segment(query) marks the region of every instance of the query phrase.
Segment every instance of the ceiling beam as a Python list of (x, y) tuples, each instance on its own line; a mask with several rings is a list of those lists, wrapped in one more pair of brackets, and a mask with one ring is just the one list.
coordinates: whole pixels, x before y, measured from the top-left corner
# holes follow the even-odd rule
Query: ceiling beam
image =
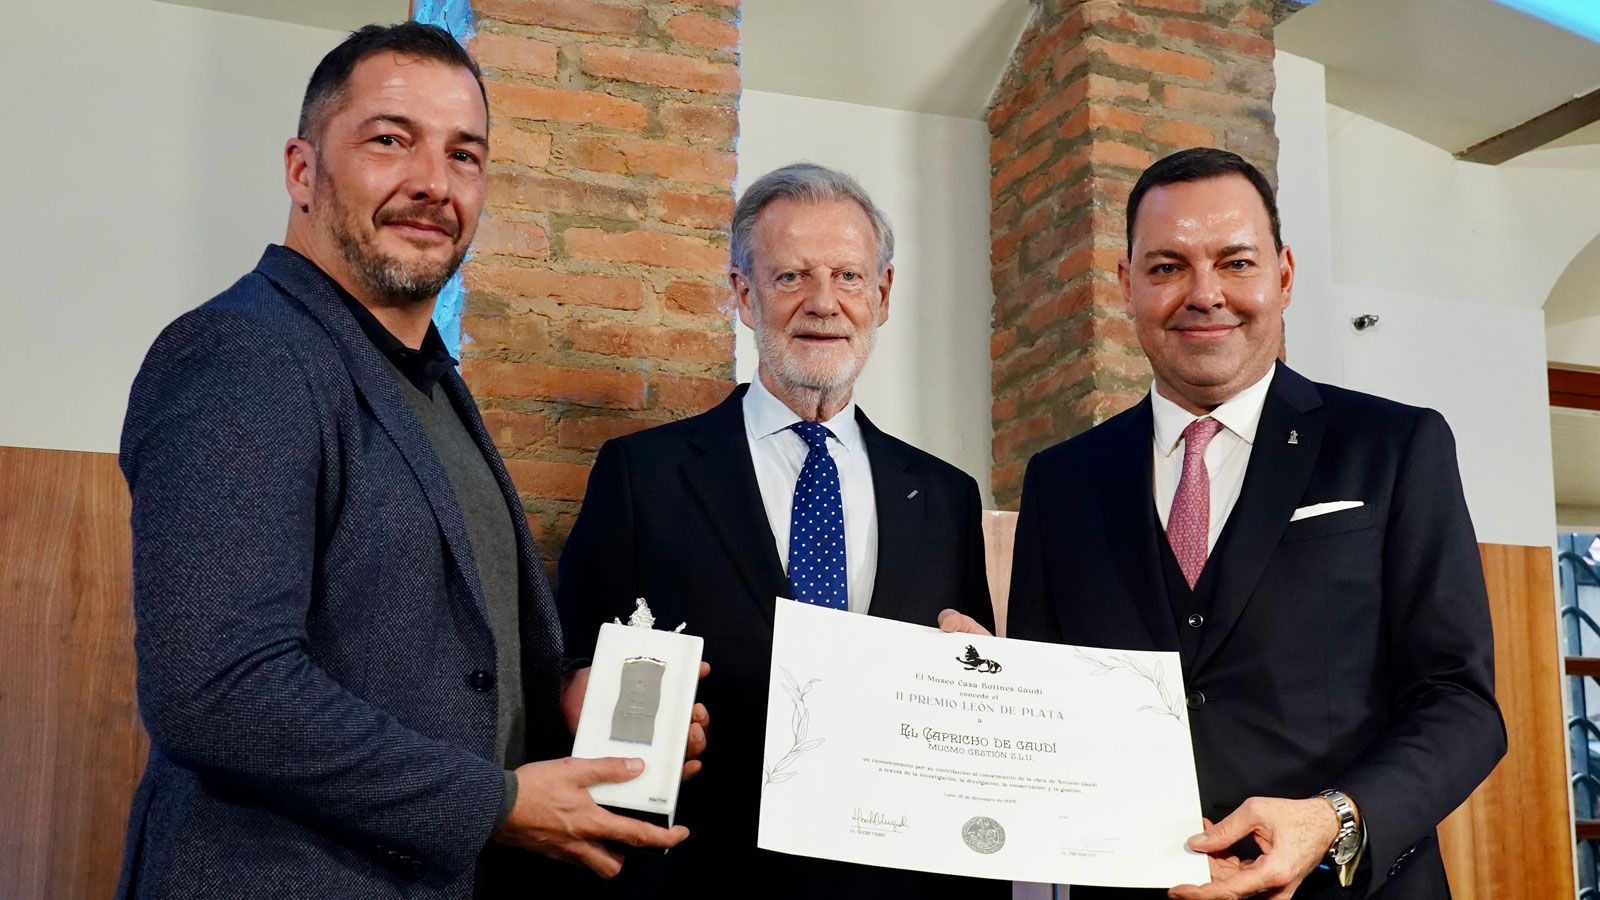
[(1519, 125), (1456, 153), (1454, 157), (1463, 161), (1495, 165), (1502, 163), (1600, 120), (1600, 87), (1588, 93), (1570, 100)]

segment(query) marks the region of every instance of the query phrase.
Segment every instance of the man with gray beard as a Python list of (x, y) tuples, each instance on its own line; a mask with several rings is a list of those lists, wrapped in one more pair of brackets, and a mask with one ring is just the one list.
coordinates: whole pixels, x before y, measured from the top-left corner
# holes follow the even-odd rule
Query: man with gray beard
[[(119, 897), (408, 897), (561, 896), (562, 867), (539, 865), (545, 856), (614, 876), (622, 861), (614, 842), (666, 849), (687, 835), (606, 812), (589, 799), (587, 784), (635, 778), (641, 760), (564, 758), (569, 743), (557, 702), (564, 654), (555, 608), (513, 484), (431, 319), (437, 293), (459, 266), (483, 206), (489, 129), (479, 69), (449, 34), (430, 26), (407, 24), (359, 29), (322, 60), (307, 86), (298, 134), (285, 147), (285, 181), (292, 203), (286, 241), (268, 248), (253, 273), (168, 327), (152, 346), (131, 392), (120, 459), (131, 489), (139, 701), (151, 741), (148, 765), (132, 807)], [(691, 757), (704, 739), (702, 709), (691, 727)]]
[[(880, 431), (854, 403), (853, 386), (889, 313), (894, 238), (886, 218), (852, 177), (817, 165), (795, 163), (756, 179), (741, 196), (733, 216), (730, 278), (741, 320), (756, 332), (759, 375), (707, 413), (607, 442), (599, 451), (579, 518), (562, 555), (558, 597), (570, 653), (582, 656), (594, 646), (600, 623), (628, 614), (639, 596), (647, 599), (660, 622), (683, 623), (703, 638), (712, 673), (701, 685), (702, 698), (718, 715), (717, 742), (706, 754), (706, 772), (683, 788), (677, 817), (696, 837), (664, 857), (630, 859), (614, 888), (632, 897), (720, 895), (839, 900), (861, 897), (1009, 897), (1009, 885), (783, 855), (756, 849), (774, 597), (789, 597), (838, 610), (933, 625), (946, 607), (991, 624), (977, 484), (964, 472)], [(575, 669), (571, 683), (582, 688), (588, 670)]]

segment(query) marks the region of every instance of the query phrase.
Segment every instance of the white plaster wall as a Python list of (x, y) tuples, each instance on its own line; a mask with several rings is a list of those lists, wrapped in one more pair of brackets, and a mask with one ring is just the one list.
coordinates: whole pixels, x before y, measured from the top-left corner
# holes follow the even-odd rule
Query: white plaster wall
[[(281, 147), (294, 132), (300, 97), (315, 62), (343, 37), (338, 32), (145, 0), (0, 0), (0, 60), (5, 60), (0, 99), (8, 124), (0, 133), (0, 171), (8, 172), (6, 215), (0, 218), (0, 253), (8, 264), (0, 301), (7, 350), (0, 357), (0, 445), (115, 452), (131, 379), (155, 335), (168, 321), (223, 289), (252, 267), (267, 243), (282, 240), (288, 209), (282, 181)], [(406, 0), (395, 0), (396, 20), (406, 15)]]
[(1552, 363), (1600, 368), (1600, 314), (1549, 327), (1546, 333), (1548, 359)]
[(1273, 99), (1280, 150), (1276, 173), (1282, 234), (1297, 263), (1291, 303), (1285, 314), (1287, 359), (1297, 371), (1317, 381), (1339, 383), (1343, 373), (1343, 362), (1338, 343), (1328, 337), (1338, 325), (1336, 300), (1333, 295), (1332, 216), (1329, 179), (1324, 67), (1320, 63), (1279, 51), (1275, 60), (1276, 88)]
[[(789, 162), (808, 160), (854, 174), (888, 216), (896, 232), (895, 280), (891, 295), (889, 320), (879, 333), (877, 348), (857, 384), (856, 400), (881, 428), (969, 472), (978, 482), (988, 505), (991, 462), (990, 363), (988, 351), (993, 296), (989, 278), (988, 131), (983, 121), (910, 112), (748, 90), (742, 95), (738, 178), (741, 186)], [(757, 361), (752, 332), (739, 325), (735, 372), (742, 382), (752, 379)]]
[(1377, 289), (1474, 302), (1541, 309), (1566, 267), (1600, 232), (1600, 147), (1588, 146), (1538, 150), (1496, 167), (1458, 161), (1445, 151), (1375, 121), (1329, 105), (1330, 169), (1334, 214), (1335, 280)]
[[(1471, 165), (1399, 131), (1326, 103), (1320, 65), (1279, 53), (1276, 109), (1279, 114), (1281, 209), (1286, 239), (1297, 252), (1300, 279), (1289, 319), (1289, 362), (1326, 381), (1441, 411), (1455, 432), (1463, 483), (1480, 542), (1548, 545), (1556, 529), (1541, 305), (1564, 267), (1600, 228), (1600, 208), (1583, 189), (1600, 175), (1571, 165), (1571, 154), (1508, 168)], [(1380, 316), (1378, 328), (1357, 334), (1348, 321), (1363, 312)], [(1327, 119), (1321, 127), (1306, 110), (1322, 109)], [(1326, 242), (1318, 224), (1327, 216)]]

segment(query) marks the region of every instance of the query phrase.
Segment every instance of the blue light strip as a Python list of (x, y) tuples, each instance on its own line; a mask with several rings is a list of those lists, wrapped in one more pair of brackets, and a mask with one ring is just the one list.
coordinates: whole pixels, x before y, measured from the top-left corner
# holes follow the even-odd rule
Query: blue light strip
[(1600, 3), (1595, 0), (1495, 0), (1500, 4), (1540, 19), (1596, 43), (1600, 43)]
[[(433, 320), (451, 354), (460, 359), (462, 340), (470, 342), (471, 338), (462, 333), (462, 319), (466, 293), (462, 274), (458, 271), (446, 284), (438, 295)], [(415, 21), (442, 27), (464, 45), (473, 33), (472, 22), (473, 17), (470, 0), (413, 0), (413, 17)]]

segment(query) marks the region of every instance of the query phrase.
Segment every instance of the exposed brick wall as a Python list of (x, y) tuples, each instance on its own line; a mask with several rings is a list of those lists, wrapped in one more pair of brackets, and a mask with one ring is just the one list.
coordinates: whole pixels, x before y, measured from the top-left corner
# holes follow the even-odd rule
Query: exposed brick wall
[(739, 90), (737, 0), (474, 0), (477, 33), (469, 47), (484, 69), (493, 122), (488, 204), (466, 275), (463, 368), (522, 495), (531, 525), (548, 564), (555, 559), (577, 512), (594, 452), (606, 439), (706, 409), (727, 395), (733, 376), (732, 302), (725, 281)]
[(1011, 67), (996, 92), (988, 119), (991, 136), (991, 258), (995, 305), (991, 344), (994, 442), (993, 492), (1000, 507), (1015, 508), (1028, 455), (1086, 429), (1135, 403), (1148, 386), (1149, 370), (1124, 309), (1116, 280), (1117, 260), (1124, 254), (1124, 203), (1140, 171), (1162, 155), (1189, 146), (1218, 146), (1238, 152), (1272, 175), (1277, 153), (1272, 114), (1273, 0), (1043, 0), (1013, 54)]

